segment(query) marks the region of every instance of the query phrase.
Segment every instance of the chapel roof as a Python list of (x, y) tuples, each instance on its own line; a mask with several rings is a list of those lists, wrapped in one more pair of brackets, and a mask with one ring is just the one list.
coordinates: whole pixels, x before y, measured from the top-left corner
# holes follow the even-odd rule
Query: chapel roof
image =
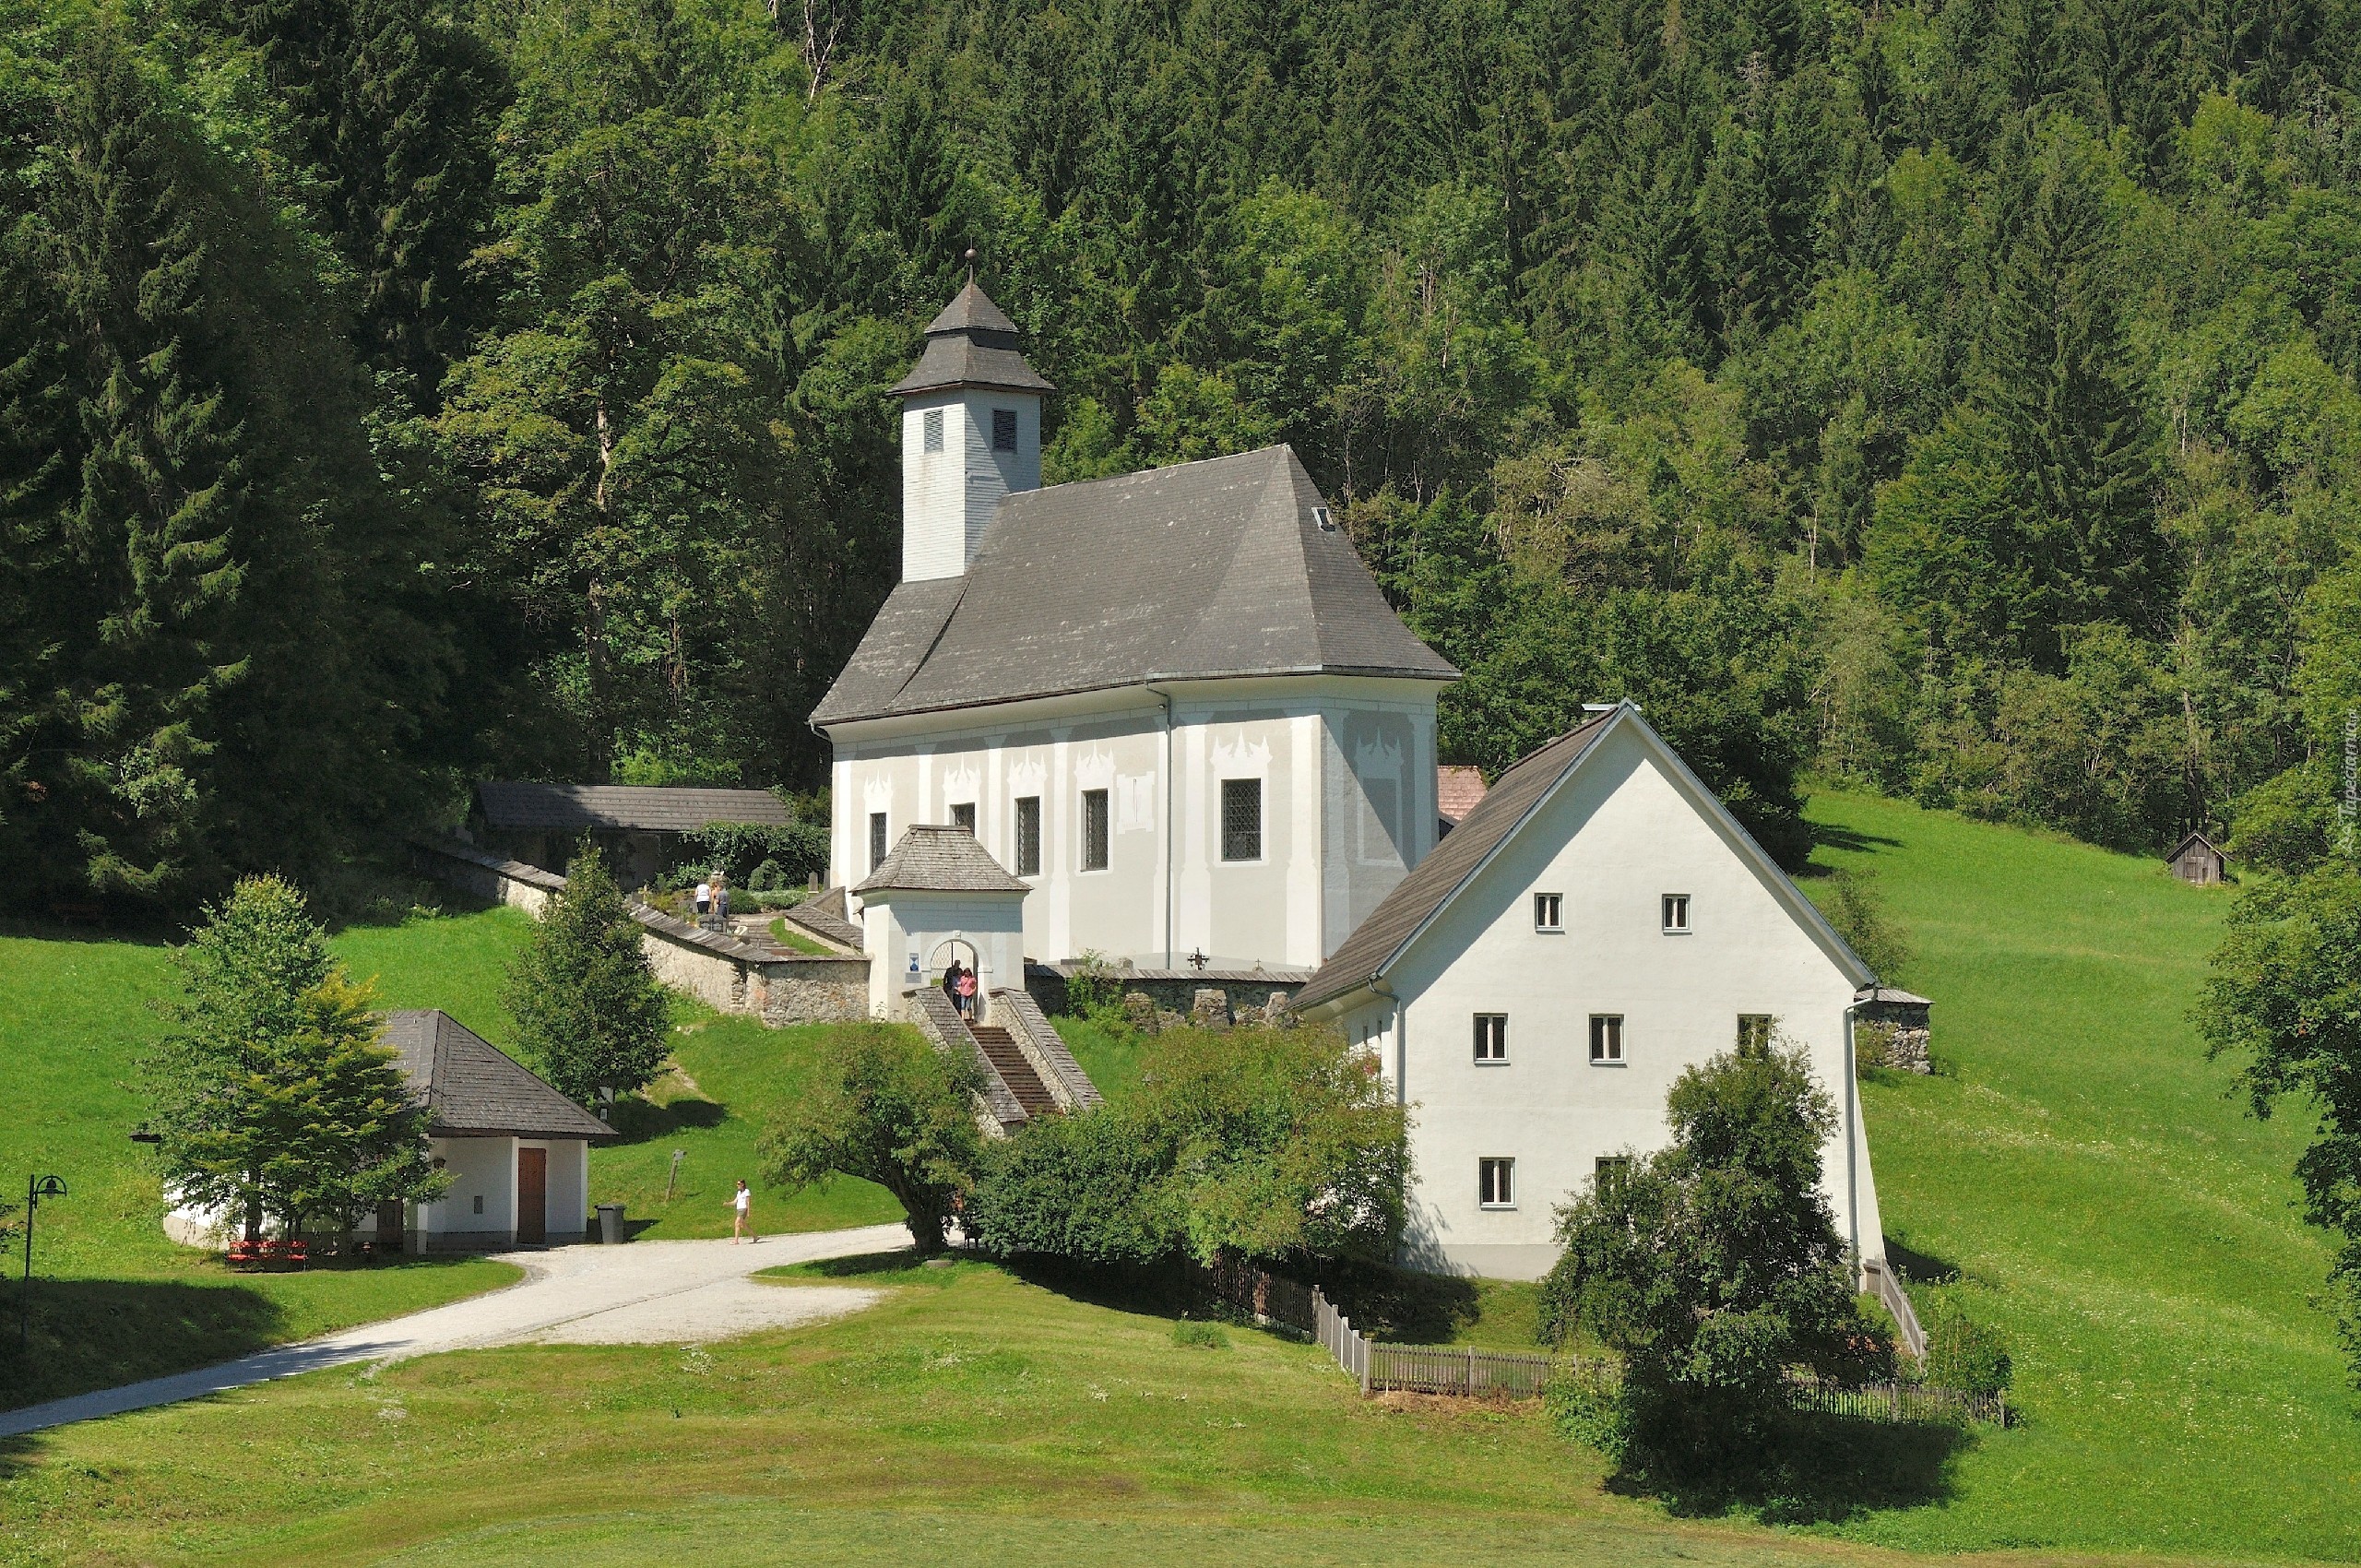
[(813, 718), (822, 725), (1170, 681), (1329, 673), (1452, 681), (1459, 672), (1410, 632), (1390, 608), (1291, 447), (1281, 445), (1178, 466), (1014, 493), (1002, 502), (965, 576), (900, 584)]
[(793, 825), (792, 809), (777, 796), (765, 790), (588, 785), (488, 781), (476, 785), (476, 797), (487, 826), (495, 829), (594, 828), (694, 832), (718, 822), (760, 824), (782, 827)]
[(883, 863), (851, 891), (862, 895), (891, 891), (992, 893), (1029, 893), (1030, 886), (1003, 869), (967, 829), (953, 825), (911, 825)]
[(555, 1088), (440, 1009), (396, 1010), (386, 1015), (381, 1042), (397, 1051), (413, 1092), (423, 1097), (429, 1111), (429, 1133), (435, 1136), (497, 1135), (599, 1139), (615, 1136), (614, 1130), (558, 1092)]

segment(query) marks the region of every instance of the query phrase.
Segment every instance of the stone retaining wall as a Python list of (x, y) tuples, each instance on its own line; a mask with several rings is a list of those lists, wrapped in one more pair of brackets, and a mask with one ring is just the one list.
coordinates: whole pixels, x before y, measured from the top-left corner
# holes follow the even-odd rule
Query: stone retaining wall
[[(869, 1016), (867, 959), (787, 955), (682, 921), (648, 906), (634, 903), (631, 910), (643, 928), (642, 948), (658, 981), (699, 998), (721, 1012), (754, 1016), (773, 1028), (803, 1023), (860, 1020)], [(438, 879), (494, 902), (523, 909), (539, 918), (566, 882), (562, 875), (444, 839), (416, 844), (421, 868)]]

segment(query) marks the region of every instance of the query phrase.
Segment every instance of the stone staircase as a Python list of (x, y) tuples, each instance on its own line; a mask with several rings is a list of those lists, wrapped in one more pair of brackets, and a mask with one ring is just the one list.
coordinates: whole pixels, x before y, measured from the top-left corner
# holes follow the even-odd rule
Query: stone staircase
[(1052, 1113), (1060, 1109), (1057, 1099), (1044, 1084), (1008, 1028), (992, 1025), (972, 1025), (968, 1033), (1029, 1118)]

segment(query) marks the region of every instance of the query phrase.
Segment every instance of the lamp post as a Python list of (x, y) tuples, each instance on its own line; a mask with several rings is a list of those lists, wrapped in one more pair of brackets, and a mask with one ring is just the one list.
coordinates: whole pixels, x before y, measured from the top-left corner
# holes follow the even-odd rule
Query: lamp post
[(30, 1279), (35, 1217), (42, 1199), (67, 1196), (67, 1186), (55, 1175), (41, 1176), (29, 1175), (25, 1224), (24, 1274), (20, 1292), (20, 1353), (28, 1351)]

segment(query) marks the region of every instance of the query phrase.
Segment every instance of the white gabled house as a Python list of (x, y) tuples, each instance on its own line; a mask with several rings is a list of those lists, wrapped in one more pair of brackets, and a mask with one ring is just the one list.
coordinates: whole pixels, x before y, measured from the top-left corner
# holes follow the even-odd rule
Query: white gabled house
[(1335, 1023), (1374, 1051), (1414, 1121), (1411, 1262), (1500, 1277), (1537, 1278), (1556, 1259), (1552, 1208), (1613, 1160), (1665, 1145), (1667, 1093), (1681, 1070), (1771, 1029), (1808, 1051), (1815, 1076), (1837, 1102), (1840, 1126), (1823, 1154), (1823, 1183), (1842, 1233), (1866, 1265), (1882, 1260), (1884, 1247), (1850, 1046), (1856, 993), (1875, 978), (1807, 898), (1631, 705), (1607, 709), (1515, 766), (1326, 962), (1296, 999), (1306, 1018)]

